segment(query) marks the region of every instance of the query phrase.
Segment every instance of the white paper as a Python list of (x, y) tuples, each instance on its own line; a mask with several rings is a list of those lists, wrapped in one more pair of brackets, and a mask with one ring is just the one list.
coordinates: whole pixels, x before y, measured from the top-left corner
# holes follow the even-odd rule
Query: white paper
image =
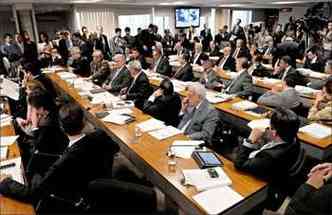
[(190, 141), (182, 140), (175, 140), (172, 145), (171, 150), (175, 155), (177, 157), (185, 159), (190, 159), (192, 154), (200, 144), (204, 143), (204, 141), (196, 141), (188, 140)]
[(203, 192), (193, 196), (193, 198), (208, 214), (213, 215), (218, 214), (231, 207), (242, 200), (243, 200), (243, 197), (239, 194), (229, 187), (225, 186), (226, 187), (220, 187)]
[[(133, 108), (135, 105), (133, 101), (129, 100), (124, 101), (120, 100), (116, 101), (114, 101), (112, 103), (112, 108), (117, 109), (122, 109), (124, 108), (128, 109), (129, 108)], [(118, 97), (114, 98), (114, 100), (117, 98)]]
[(217, 93), (209, 91), (208, 90), (206, 97), (206, 98), (210, 103), (215, 104), (231, 100), (234, 96), (229, 94), (221, 93)]
[(0, 88), (0, 95), (9, 97), (10, 98), (17, 101), (19, 98), (19, 93), (20, 89), (19, 84), (16, 83), (12, 81), (5, 78), (3, 78), (2, 81)]
[(281, 83), (281, 80), (279, 79), (265, 78), (262, 79), (263, 83), (273, 85)]
[(138, 124), (137, 125), (138, 128), (143, 132), (147, 132), (160, 129), (166, 127), (166, 125), (161, 121), (154, 118), (152, 118), (150, 119), (145, 121)]
[(66, 80), (70, 79), (74, 79), (78, 77), (73, 73), (67, 72), (60, 72), (56, 74), (59, 75), (61, 79)]
[(305, 126), (299, 129), (300, 132), (303, 132), (308, 134), (309, 135), (318, 139), (322, 139), (328, 137), (332, 135), (332, 128), (327, 126), (322, 125), (317, 123), (312, 123), (312, 124)]
[(0, 136), (0, 146), (9, 146), (13, 144), (17, 139), (19, 136)]
[(22, 184), (24, 184), (24, 178), (22, 173), (21, 164), (21, 158), (20, 157), (16, 158), (2, 161), (0, 162), (0, 166), (2, 166), (8, 164), (15, 163), (15, 166), (3, 169), (1, 169), (1, 174), (9, 175), (13, 178), (12, 179)]
[(295, 90), (302, 94), (313, 94), (318, 92), (321, 90), (316, 90), (309, 87), (302, 86), (298, 85), (296, 85), (295, 88)]
[(242, 101), (235, 103), (232, 105), (232, 109), (238, 110), (242, 110), (245, 111), (245, 110), (257, 108), (258, 106), (257, 104), (246, 100), (245, 100), (243, 101)]
[(111, 114), (119, 114), (117, 115), (125, 114), (129, 114), (129, 115), (133, 113), (134, 112), (130, 109), (128, 108), (125, 108), (121, 109), (117, 109), (109, 111), (107, 111)]
[(109, 114), (109, 115), (103, 118), (102, 120), (105, 122), (113, 123), (118, 125), (122, 125), (126, 124), (126, 121), (130, 119), (130, 116), (128, 116), (117, 114)]
[(115, 102), (120, 101), (120, 98), (115, 96), (108, 92), (101, 92), (103, 93), (91, 94), (92, 98), (91, 104), (104, 104), (111, 103)]
[(269, 127), (270, 127), (270, 119), (264, 118), (263, 119), (259, 119), (250, 121), (247, 125), (252, 129), (258, 128), (259, 129), (265, 129)]
[(1, 127), (5, 126), (10, 125), (12, 120), (12, 116), (11, 116), (7, 114), (1, 114), (0, 117), (0, 125)]
[(167, 138), (183, 133), (182, 131), (172, 126), (168, 126), (163, 128), (149, 132), (150, 135), (159, 140), (167, 139)]
[(0, 160), (3, 160), (7, 158), (8, 148), (7, 146), (1, 146), (0, 149)]
[(216, 167), (212, 169), (215, 169), (218, 174), (218, 178), (211, 178), (209, 174), (207, 169), (192, 169), (182, 170), (184, 176), (185, 182), (187, 185), (191, 185), (196, 187), (197, 191), (201, 191), (210, 189), (222, 186), (228, 186), (232, 184), (231, 180), (221, 167)]

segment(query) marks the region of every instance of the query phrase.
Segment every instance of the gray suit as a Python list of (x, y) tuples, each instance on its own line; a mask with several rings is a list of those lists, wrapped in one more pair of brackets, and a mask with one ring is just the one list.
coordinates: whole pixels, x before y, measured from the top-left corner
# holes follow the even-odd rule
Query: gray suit
[(227, 93), (232, 94), (234, 94), (238, 96), (249, 96), (252, 94), (253, 90), (252, 76), (249, 74), (247, 70), (245, 71), (244, 71), (237, 77), (228, 83), (225, 89)]
[(125, 67), (124, 65), (117, 75), (117, 71), (113, 71), (106, 80), (105, 83), (106, 85), (111, 86), (111, 88), (110, 92), (114, 93), (118, 93), (124, 88), (129, 87), (131, 81), (131, 77), (129, 72), (126, 66)]
[(278, 93), (267, 92), (260, 97), (257, 102), (260, 104), (266, 105), (272, 107), (282, 107), (290, 109), (294, 108), (298, 106), (302, 103), (302, 100), (298, 92), (293, 88), (290, 88), (282, 92)]
[[(192, 112), (187, 112), (184, 114), (182, 119), (178, 127), (178, 128), (182, 129), (189, 121), (189, 123), (187, 126), (184, 131), (184, 134), (189, 136), (191, 139), (196, 140), (202, 140), (206, 142), (207, 143), (211, 143), (213, 135), (219, 119), (218, 113), (214, 108), (206, 99), (204, 99), (198, 108), (194, 113), (192, 116)], [(192, 120), (188, 121), (188, 116)]]
[(210, 69), (207, 73), (207, 80), (205, 80), (203, 73), (202, 76), (200, 79), (200, 83), (204, 85), (205, 87), (209, 89), (213, 89), (219, 85), (218, 78), (216, 74), (213, 69)]
[(329, 77), (324, 80), (315, 80), (311, 82), (310, 82), (308, 86), (314, 89), (321, 90), (326, 83), (331, 80), (332, 80), (332, 75), (329, 76)]

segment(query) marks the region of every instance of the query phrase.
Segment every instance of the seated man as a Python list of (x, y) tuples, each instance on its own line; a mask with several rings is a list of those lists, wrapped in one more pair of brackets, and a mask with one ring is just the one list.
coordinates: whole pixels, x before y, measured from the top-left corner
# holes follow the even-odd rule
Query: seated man
[(113, 58), (113, 62), (110, 63), (111, 71), (112, 69), (111, 73), (107, 79), (103, 84), (103, 88), (114, 94), (118, 94), (120, 91), (122, 89), (129, 86), (131, 79), (131, 77), (126, 65), (125, 55), (121, 54), (116, 54)]
[(68, 147), (62, 155), (48, 170), (44, 175), (34, 175), (34, 183), (25, 185), (19, 183), (9, 178), (8, 176), (0, 174), (0, 194), (16, 199), (32, 203), (36, 205), (38, 203), (40, 207), (45, 209), (49, 213), (66, 213), (70, 212), (63, 208), (56, 207), (56, 204), (51, 204), (50, 195), (54, 195), (60, 199), (64, 199), (69, 201), (78, 202), (86, 193), (89, 182), (98, 178), (110, 176), (113, 159), (113, 155), (118, 149), (112, 140), (103, 132), (97, 132), (85, 135), (82, 131), (84, 127), (84, 116), (83, 112), (77, 104), (70, 103), (61, 107), (59, 114), (63, 128), (70, 141)]
[(192, 57), (192, 64), (196, 64), (201, 65), (201, 59), (202, 55), (204, 55), (204, 52), (203, 54), (202, 50), (203, 47), (201, 43), (195, 42), (194, 45), (194, 55)]
[(222, 85), (218, 82), (218, 78), (213, 68), (214, 64), (212, 60), (208, 56), (204, 54), (201, 58), (202, 68), (203, 66), (203, 73), (201, 74), (200, 83), (204, 85), (207, 89), (214, 89), (221, 86)]
[(136, 60), (129, 62), (128, 67), (130, 74), (132, 78), (129, 87), (123, 88), (120, 92), (120, 98), (124, 100), (134, 100), (135, 104), (135, 106), (141, 109), (142, 109), (146, 99), (148, 99), (152, 92), (152, 88), (150, 85), (149, 80), (145, 73), (142, 70), (140, 62)]
[(308, 175), (308, 179), (306, 183), (301, 186), (297, 191), (293, 197), (286, 210), (285, 215), (301, 215), (308, 214), (323, 215), (332, 214), (332, 185), (331, 181), (332, 177), (332, 163), (324, 163), (316, 166), (312, 169)]
[(271, 91), (269, 91), (265, 93), (258, 99), (257, 103), (272, 107), (283, 107), (288, 109), (292, 109), (297, 107), (301, 105), (302, 101), (302, 100), (298, 92), (295, 90), (296, 76), (292, 75), (288, 75), (284, 80), (281, 87), (277, 86), (274, 86)]
[(72, 62), (69, 66), (72, 68), (73, 73), (78, 75), (82, 77), (88, 77), (91, 75), (90, 72), (90, 66), (89, 62), (87, 58), (82, 56), (81, 53), (81, 51), (79, 47), (74, 47), (70, 50)]
[(231, 56), (231, 52), (232, 50), (230, 46), (227, 46), (223, 48), (224, 55), (219, 62), (218, 67), (226, 71), (235, 71), (236, 69), (236, 60)]
[(183, 54), (181, 58), (180, 59), (180, 63), (182, 64), (177, 70), (173, 76), (173, 78), (177, 79), (181, 81), (193, 81), (194, 77), (191, 64), (190, 63), (190, 58), (189, 54)]
[(104, 58), (103, 54), (101, 50), (95, 50), (93, 53), (93, 59), (91, 63), (90, 64), (91, 76), (89, 77), (95, 84), (100, 85), (104, 82), (109, 75), (110, 73), (110, 69), (108, 63)]
[(40, 60), (41, 68), (45, 68), (55, 66), (64, 66), (64, 64), (60, 55), (58, 53), (57, 55), (57, 50), (56, 48), (50, 49), (52, 48), (47, 48), (42, 52), (41, 53), (39, 59)]
[(211, 104), (210, 105), (206, 98), (206, 90), (203, 85), (198, 83), (194, 83), (188, 87), (188, 93), (187, 97), (183, 99), (182, 104), (182, 108), (181, 113), (182, 119), (177, 127), (180, 129), (193, 140), (202, 140), (209, 144), (211, 143), (213, 135), (219, 119), (218, 113)]
[(141, 54), (138, 48), (134, 47), (130, 49), (129, 58), (129, 60), (127, 63), (129, 63), (129, 61), (130, 61), (137, 60), (141, 63), (142, 69), (148, 69), (149, 65), (146, 61), (145, 57)]
[(307, 85), (310, 87), (314, 89), (318, 89), (318, 90), (322, 89), (324, 85), (325, 85), (327, 81), (332, 80), (332, 60), (330, 60), (326, 62), (325, 71), (325, 73), (329, 75), (326, 79), (322, 80), (316, 80), (312, 81)]
[(324, 64), (320, 58), (318, 56), (318, 52), (317, 48), (312, 48), (307, 51), (304, 62), (304, 68), (311, 69), (313, 71), (319, 72), (323, 72), (324, 70)]
[(252, 56), (251, 55), (250, 51), (246, 45), (244, 40), (240, 39), (236, 40), (236, 47), (232, 55), (234, 59), (242, 58), (244, 57), (248, 59), (248, 61), (251, 61)]
[(332, 80), (328, 80), (330, 81), (327, 81), (322, 91), (316, 95), (316, 99), (313, 106), (312, 107), (309, 112), (308, 119), (312, 121), (318, 121), (323, 123), (326, 124), (332, 125)]
[(172, 71), (170, 66), (169, 64), (168, 57), (163, 55), (162, 52), (162, 45), (159, 43), (157, 43), (157, 45), (153, 47), (153, 58), (152, 71), (160, 74), (166, 76), (170, 76)]
[(242, 144), (239, 145), (239, 149), (234, 163), (236, 168), (242, 171), (248, 172), (258, 177), (262, 178), (271, 182), (275, 182), (279, 184), (286, 184), (291, 169), (298, 169), (294, 165), (298, 163), (297, 161), (300, 154), (301, 147), (297, 140), (297, 134), (300, 124), (299, 118), (293, 111), (282, 108), (276, 108), (273, 112), (271, 117), (270, 128), (265, 131), (257, 128), (252, 130), (249, 138), (244, 140)]
[(263, 59), (262, 55), (258, 54), (253, 56), (253, 64), (249, 67), (248, 71), (250, 75), (258, 77), (269, 77), (271, 74), (267, 67), (263, 65)]
[(234, 94), (238, 96), (247, 97), (251, 95), (252, 93), (253, 85), (252, 80), (252, 76), (248, 74), (249, 63), (247, 59), (245, 58), (238, 58), (236, 64), (236, 69), (238, 73), (238, 76), (234, 79), (228, 82), (224, 87), (226, 93), (230, 94)]
[(171, 125), (175, 127), (179, 124), (179, 115), (181, 108), (181, 99), (178, 93), (174, 92), (174, 88), (172, 82), (167, 78), (161, 82), (159, 87), (149, 98), (145, 103), (142, 111), (160, 120), (165, 122), (166, 125)]

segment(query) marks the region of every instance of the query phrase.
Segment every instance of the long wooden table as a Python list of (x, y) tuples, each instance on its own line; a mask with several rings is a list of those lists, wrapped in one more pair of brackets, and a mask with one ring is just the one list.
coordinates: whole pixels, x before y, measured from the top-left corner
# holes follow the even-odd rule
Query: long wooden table
[[(237, 125), (243, 132), (247, 134), (251, 131), (247, 125), (249, 121), (257, 119), (264, 118), (262, 116), (258, 116), (250, 114), (244, 111), (236, 110), (232, 109), (232, 104), (244, 100), (237, 97), (229, 101), (220, 103), (214, 105), (216, 109), (217, 109), (223, 113), (222, 119), (231, 124), (232, 125)], [(321, 160), (325, 160), (332, 156), (332, 136), (327, 137), (322, 139), (318, 139), (311, 136), (305, 133), (299, 132), (298, 137), (303, 147), (309, 155), (317, 159)], [(159, 80), (154, 79), (150, 79), (150, 83), (155, 86), (159, 86)], [(180, 92), (181, 96), (186, 96), (187, 92), (185, 91)]]
[[(121, 126), (105, 122), (95, 117), (95, 113), (103, 109), (102, 105), (91, 105), (88, 99), (81, 98), (77, 90), (68, 84), (56, 74), (49, 74), (50, 78), (59, 90), (63, 93), (68, 95), (84, 109), (87, 117), (91, 123), (107, 132), (119, 145), (122, 152), (139, 170), (143, 172), (150, 181), (161, 190), (171, 199), (177, 204), (180, 210), (188, 214), (207, 214), (192, 198), (198, 192), (192, 187), (183, 186), (180, 181), (182, 177), (181, 169), (199, 168), (193, 159), (177, 159), (176, 171), (170, 171), (168, 164), (168, 158), (166, 154), (170, 146), (174, 140), (179, 140), (188, 139), (183, 135), (179, 135), (160, 141), (145, 133), (135, 141), (134, 129), (136, 124), (150, 118), (150, 116), (143, 113), (140, 110), (133, 108), (136, 121), (127, 125)], [(265, 182), (250, 175), (236, 170), (232, 162), (222, 157), (224, 164), (224, 169), (231, 179), (233, 183), (231, 187), (245, 198), (245, 199), (222, 214), (242, 214), (254, 207), (265, 199), (267, 195), (267, 187)]]
[[(0, 214), (3, 215), (34, 215), (35, 213), (34, 208), (32, 205), (25, 203), (12, 199), (0, 195)], [(7, 159), (11, 159), (15, 158), (20, 157), (20, 151), (18, 145), (15, 143), (8, 147), (8, 152)], [(5, 126), (1, 126), (1, 121), (0, 124), (0, 139), (4, 136), (11, 136), (16, 134), (12, 125)]]

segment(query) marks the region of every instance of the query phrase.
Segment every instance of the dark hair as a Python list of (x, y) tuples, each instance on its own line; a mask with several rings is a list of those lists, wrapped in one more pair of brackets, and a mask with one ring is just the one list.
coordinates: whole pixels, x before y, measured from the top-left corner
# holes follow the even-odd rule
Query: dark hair
[(37, 108), (41, 108), (41, 107), (50, 112), (51, 112), (55, 113), (56, 109), (56, 105), (54, 100), (52, 96), (45, 90), (35, 90), (31, 92), (28, 97), (28, 103), (33, 107)]
[(6, 33), (5, 35), (4, 33), (3, 39), (5, 39), (7, 37), (12, 37), (12, 35), (8, 33)]
[(131, 28), (130, 30), (130, 27), (125, 27), (124, 31), (125, 29), (125, 32), (130, 32)]
[(41, 32), (39, 35), (39, 42), (41, 43), (42, 42), (41, 37), (42, 34), (46, 39), (46, 43), (50, 42), (49, 41), (49, 37), (47, 33), (45, 32)]
[(290, 110), (282, 107), (278, 107), (273, 110), (271, 118), (271, 128), (275, 130), (280, 138), (284, 141), (288, 143), (293, 143), (295, 138), (296, 138), (298, 130), (299, 130), (300, 122), (299, 118), (298, 118), (297, 114)]
[(172, 95), (174, 92), (174, 87), (170, 79), (169, 78), (165, 78), (160, 84), (160, 89), (162, 89), (165, 95)]
[(284, 80), (287, 86), (291, 87), (295, 87), (297, 83), (297, 76), (293, 74), (289, 74), (291, 75), (287, 75)]
[(59, 111), (59, 115), (60, 121), (65, 132), (66, 133), (70, 135), (75, 135), (80, 134), (84, 127), (84, 114), (82, 110), (78, 104), (74, 103), (69, 103), (62, 106)]
[(121, 32), (122, 31), (121, 28), (116, 28), (115, 31), (115, 33)]
[(82, 33), (83, 31), (83, 29), (87, 29), (86, 25), (85, 27), (84, 25), (81, 29)]
[(332, 95), (332, 80), (328, 80), (325, 84), (324, 86), (327, 93), (331, 95)]
[(78, 32), (76, 32), (72, 34), (72, 36), (77, 38), (81, 39), (81, 34)]
[(242, 59), (240, 60), (241, 64), (241, 67), (244, 69), (248, 69), (250, 66), (250, 64), (247, 58), (245, 57), (242, 57), (238, 59)]
[(287, 56), (283, 56), (280, 60), (281, 60), (288, 64), (288, 65), (292, 65), (292, 58), (290, 56), (286, 55)]
[(203, 53), (202, 55), (201, 53), (201, 57), (200, 57), (202, 61), (208, 61), (209, 60), (209, 56), (208, 55)]

